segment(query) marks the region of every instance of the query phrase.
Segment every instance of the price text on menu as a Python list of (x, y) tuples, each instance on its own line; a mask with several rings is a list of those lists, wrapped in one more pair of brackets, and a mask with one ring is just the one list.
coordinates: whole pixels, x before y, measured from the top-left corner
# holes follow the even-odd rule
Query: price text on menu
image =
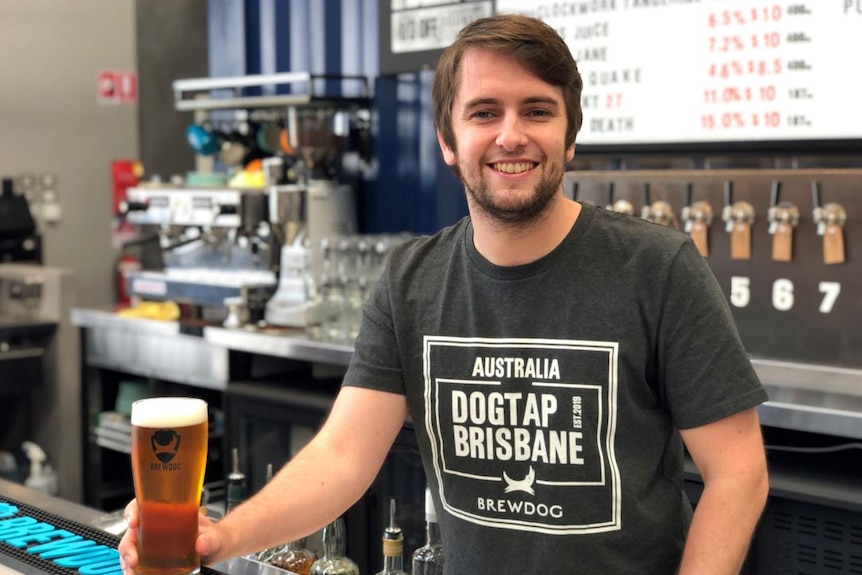
[(612, 145), (760, 141), (862, 140), (862, 122), (854, 121), (857, 106), (848, 65), (862, 49), (862, 0), (609, 0), (547, 1), (496, 0), (495, 11), (525, 13), (542, 18), (561, 33), (578, 62), (585, 83), (583, 96), (584, 124), (578, 141), (583, 144)]

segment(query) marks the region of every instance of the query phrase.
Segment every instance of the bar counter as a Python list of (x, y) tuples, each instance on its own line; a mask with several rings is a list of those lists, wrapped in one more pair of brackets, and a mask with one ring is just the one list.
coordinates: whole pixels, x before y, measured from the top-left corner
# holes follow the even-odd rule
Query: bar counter
[[(228, 351), (235, 351), (345, 367), (353, 354), (352, 342), (322, 340), (314, 331), (295, 328), (268, 330), (205, 327), (202, 338), (181, 334), (177, 323), (125, 318), (105, 309), (77, 308), (72, 311), (72, 322), (85, 330), (84, 338), (88, 364), (139, 373), (146, 376), (155, 375), (204, 387), (226, 389), (228, 382)], [(770, 400), (758, 408), (762, 425), (862, 440), (862, 370), (753, 358), (752, 364), (769, 393)]]

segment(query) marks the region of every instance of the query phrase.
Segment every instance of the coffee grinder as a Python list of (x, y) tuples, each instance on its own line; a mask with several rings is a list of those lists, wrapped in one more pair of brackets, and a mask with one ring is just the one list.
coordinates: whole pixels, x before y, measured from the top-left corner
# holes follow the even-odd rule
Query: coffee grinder
[(276, 157), (264, 159), (264, 171), (270, 204), (269, 212), (272, 223), (278, 225), (283, 233), (277, 290), (266, 306), (265, 320), (268, 325), (296, 327), (306, 327), (320, 322), (320, 301), (317, 288), (322, 269), (320, 246), (325, 239), (355, 233), (357, 229), (356, 206), (353, 187), (342, 180), (349, 121), (336, 107), (289, 107), (287, 114), (287, 130), (293, 157)]

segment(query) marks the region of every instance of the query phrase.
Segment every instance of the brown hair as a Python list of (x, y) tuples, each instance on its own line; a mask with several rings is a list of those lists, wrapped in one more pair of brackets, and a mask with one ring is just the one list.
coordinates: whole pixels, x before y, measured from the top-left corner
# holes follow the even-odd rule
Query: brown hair
[(459, 80), (459, 64), (466, 50), (473, 48), (491, 50), (510, 57), (521, 66), (544, 82), (562, 89), (568, 123), (565, 143), (567, 148), (573, 145), (582, 123), (581, 96), (583, 85), (576, 63), (567, 45), (551, 26), (538, 19), (521, 15), (505, 14), (476, 20), (464, 27), (455, 41), (444, 51), (439, 60), (433, 84), (433, 98), (435, 110), (435, 127), (441, 134), (444, 142), (452, 151), (457, 150), (451, 124), (451, 111)]

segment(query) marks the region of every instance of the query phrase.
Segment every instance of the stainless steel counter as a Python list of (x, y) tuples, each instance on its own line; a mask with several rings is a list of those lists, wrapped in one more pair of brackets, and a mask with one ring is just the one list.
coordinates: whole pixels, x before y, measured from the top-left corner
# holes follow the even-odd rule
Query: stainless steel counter
[(762, 424), (776, 427), (827, 434), (862, 440), (862, 370), (760, 359), (752, 359), (752, 363), (768, 393), (770, 400), (758, 409)]
[(82, 505), (30, 489), (20, 484), (0, 479), (0, 495), (31, 505), (45, 511), (68, 519), (72, 521), (108, 531), (101, 526), (106, 513)]
[[(191, 384), (202, 381), (206, 387), (227, 387), (227, 351), (232, 350), (346, 367), (353, 353), (352, 343), (321, 340), (312, 330), (287, 329), (268, 332), (245, 329), (205, 328), (202, 338), (180, 334), (176, 323), (118, 317), (110, 310), (76, 309), (73, 313), (73, 323), (88, 328), (88, 361), (116, 369), (153, 371), (184, 368), (190, 361), (193, 365), (179, 375)], [(756, 358), (751, 362), (768, 391), (770, 400), (758, 408), (762, 423), (769, 426), (834, 435), (854, 439), (862, 439), (862, 370), (787, 362)], [(133, 339), (125, 345), (119, 345), (124, 338)], [(175, 374), (161, 373), (163, 377), (179, 377)]]
[(110, 309), (76, 308), (72, 310), (72, 323), (86, 329), (83, 338), (87, 365), (117, 370), (132, 374), (163, 379), (213, 389), (225, 389), (229, 380), (228, 349), (199, 337), (180, 333), (178, 322), (152, 320), (119, 316)]
[(243, 329), (229, 329), (214, 327), (205, 327), (203, 337), (209, 342), (229, 349), (311, 362), (345, 366), (349, 364), (353, 351), (352, 343), (324, 340), (315, 335), (313, 331), (307, 331), (296, 329), (288, 329), (273, 333)]

